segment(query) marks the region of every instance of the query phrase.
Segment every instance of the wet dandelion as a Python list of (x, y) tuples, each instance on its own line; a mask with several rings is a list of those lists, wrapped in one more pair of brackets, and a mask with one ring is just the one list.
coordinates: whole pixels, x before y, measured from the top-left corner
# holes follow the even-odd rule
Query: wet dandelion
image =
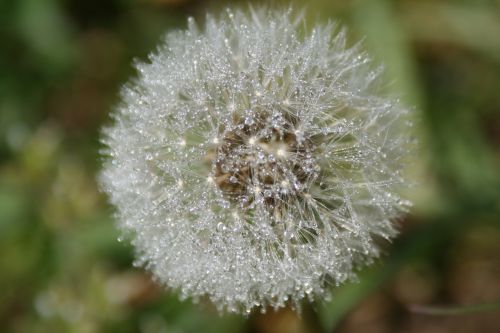
[(368, 263), (380, 254), (374, 238), (379, 237), (389, 239), (395, 235), (393, 221), (405, 211), (408, 204), (395, 193), (407, 183), (402, 174), (404, 160), (408, 154), (408, 111), (397, 102), (378, 94), (380, 69), (372, 69), (368, 58), (358, 47), (347, 48), (345, 34), (333, 25), (316, 26), (308, 34), (301, 30), (304, 21), (288, 12), (255, 10), (250, 14), (229, 11), (222, 19), (207, 18), (206, 27), (201, 31), (191, 19), (187, 31), (168, 34), (165, 42), (147, 63), (136, 64), (140, 76), (124, 88), (122, 94), (123, 104), (113, 112), (114, 124), (104, 130), (106, 161), (100, 177), (101, 184), (116, 207), (120, 228), (131, 237), (138, 254), (138, 263), (146, 265), (163, 284), (180, 290), (183, 296), (196, 298), (207, 295), (220, 310), (250, 312), (253, 308), (297, 306), (304, 297), (312, 300), (324, 297), (330, 287), (353, 278), (355, 268)]

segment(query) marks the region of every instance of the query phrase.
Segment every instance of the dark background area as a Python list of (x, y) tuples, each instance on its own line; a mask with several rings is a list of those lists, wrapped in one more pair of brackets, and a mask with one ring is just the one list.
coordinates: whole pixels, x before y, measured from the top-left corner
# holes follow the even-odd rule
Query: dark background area
[[(335, 288), (332, 302), (315, 304), (317, 318), (306, 312), (301, 318), (289, 310), (247, 317), (219, 315), (210, 305), (179, 301), (177, 293), (158, 287), (146, 272), (133, 266), (133, 251), (126, 242), (121, 242), (113, 223), (113, 211), (97, 188), (95, 176), (100, 166), (99, 128), (109, 122), (108, 113), (118, 101), (119, 87), (134, 75), (133, 58), (144, 61), (168, 30), (185, 28), (188, 15), (202, 22), (206, 12), (219, 13), (230, 2), (191, 0), (2, 0), (0, 6), (0, 332), (230, 332), (414, 332), (424, 333), (457, 332), (500, 333), (500, 310), (479, 311), (479, 304), (500, 302), (500, 0), (351, 1), (329, 0), (295, 1), (295, 7), (305, 8), (310, 23), (337, 20), (348, 27), (353, 43), (361, 38), (376, 62), (385, 62), (389, 93), (398, 95), (419, 114), (416, 126), (422, 144), (410, 171), (417, 184), (406, 193), (415, 203), (412, 213), (401, 224), (401, 234), (377, 263), (361, 272), (359, 282)], [(475, 305), (471, 309), (448, 315), (426, 313), (434, 305), (454, 306)]]

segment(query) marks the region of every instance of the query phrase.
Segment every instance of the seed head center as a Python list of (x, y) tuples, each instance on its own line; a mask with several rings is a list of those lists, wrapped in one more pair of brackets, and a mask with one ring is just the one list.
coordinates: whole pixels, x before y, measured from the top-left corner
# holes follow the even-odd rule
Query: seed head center
[(292, 196), (303, 198), (309, 186), (318, 176), (318, 167), (314, 158), (316, 147), (311, 140), (304, 139), (302, 134), (299, 138), (293, 125), (286, 123), (282, 126), (271, 126), (267, 118), (249, 125), (242, 122), (236, 124), (229, 129), (221, 131), (220, 139), (210, 148), (206, 159), (210, 167), (210, 177), (226, 198), (245, 210), (252, 208), (257, 204), (262, 204), (272, 212), (281, 209)]

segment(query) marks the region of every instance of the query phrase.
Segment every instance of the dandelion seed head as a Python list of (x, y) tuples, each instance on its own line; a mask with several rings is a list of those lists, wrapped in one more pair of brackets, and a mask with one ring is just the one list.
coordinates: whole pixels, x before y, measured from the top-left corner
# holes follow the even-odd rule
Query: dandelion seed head
[(256, 308), (298, 306), (302, 299), (323, 299), (332, 285), (337, 285), (355, 277), (354, 270), (378, 256), (379, 250), (374, 238), (392, 238), (396, 233), (393, 223), (409, 206), (396, 192), (408, 182), (403, 176), (404, 159), (408, 156), (408, 111), (397, 102), (379, 93), (380, 70), (374, 68), (359, 46), (347, 47), (345, 33), (332, 25), (318, 25), (310, 32), (302, 31), (302, 21), (289, 12), (256, 9), (249, 14), (239, 11), (229, 11), (220, 19), (209, 16), (205, 28), (201, 29), (190, 19), (187, 31), (169, 33), (158, 51), (150, 56), (150, 62), (137, 64), (138, 78), (123, 88), (121, 106), (114, 111), (114, 124), (103, 131), (107, 158), (99, 180), (117, 211), (120, 228), (131, 237), (138, 254), (138, 263), (146, 266), (163, 284), (179, 290), (184, 297), (208, 296), (219, 309), (247, 313)]

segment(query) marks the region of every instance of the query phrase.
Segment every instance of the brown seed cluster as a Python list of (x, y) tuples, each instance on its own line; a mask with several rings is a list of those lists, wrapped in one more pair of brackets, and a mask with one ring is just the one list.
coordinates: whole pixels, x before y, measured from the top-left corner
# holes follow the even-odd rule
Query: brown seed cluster
[(206, 161), (211, 167), (213, 180), (225, 196), (244, 209), (248, 209), (254, 203), (258, 201), (276, 215), (290, 196), (305, 196), (306, 185), (318, 176), (319, 168), (314, 163), (313, 157), (316, 147), (312, 141), (304, 138), (291, 121), (285, 121), (278, 126), (270, 126), (270, 119), (266, 117), (259, 117), (255, 120), (239, 119), (237, 124), (230, 130), (222, 131), (221, 138), (217, 144), (212, 147), (206, 157)]

